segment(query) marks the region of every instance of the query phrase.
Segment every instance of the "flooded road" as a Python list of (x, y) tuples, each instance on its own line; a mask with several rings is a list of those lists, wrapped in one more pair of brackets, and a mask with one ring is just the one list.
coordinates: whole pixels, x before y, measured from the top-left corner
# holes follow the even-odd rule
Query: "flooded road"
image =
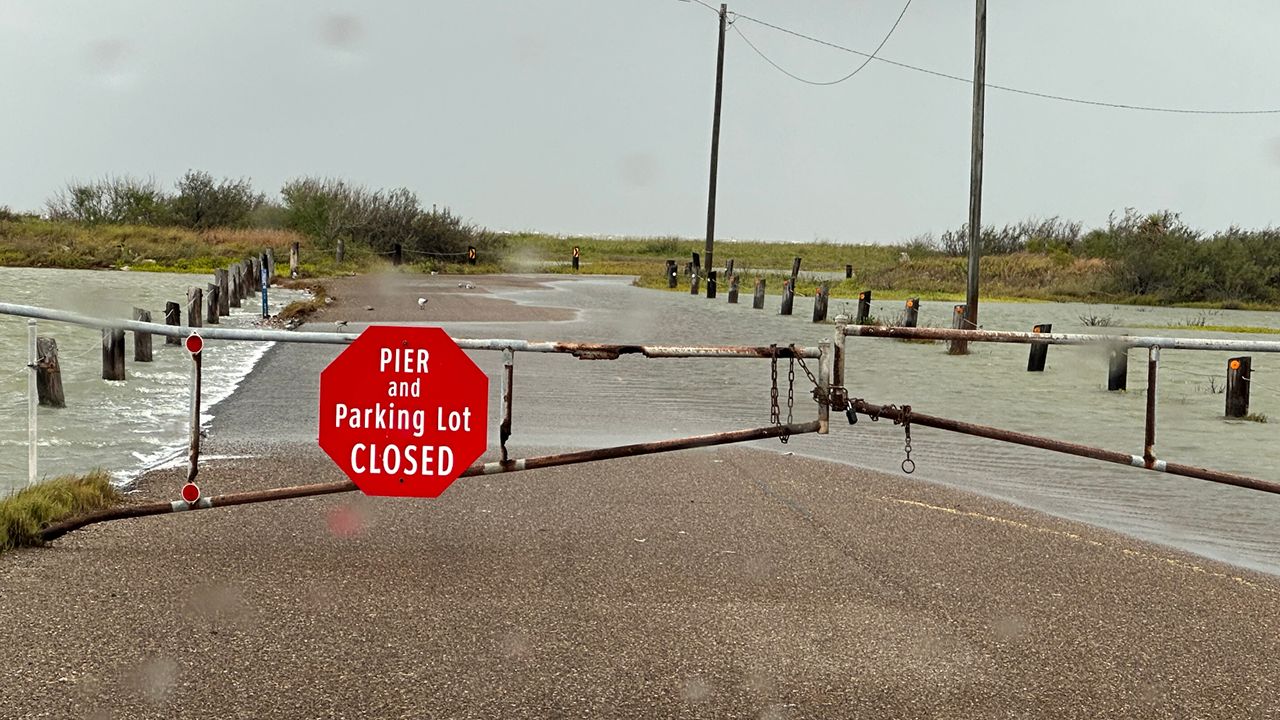
[[(1280, 573), (1280, 497), (918, 427), (913, 428), (914, 478), (951, 485), (1255, 569)], [(1105, 350), (1091, 347), (1051, 347), (1045, 373), (1026, 373), (1027, 346), (976, 345), (971, 356), (947, 356), (944, 344), (850, 337), (846, 383), (852, 396), (879, 403), (910, 404), (918, 411), (1137, 454), (1142, 454), (1147, 353), (1130, 351), (1129, 392), (1107, 392)], [(516, 359), (513, 446), (595, 447), (763, 425), (769, 422), (770, 369), (768, 361), (651, 359), (628, 357), (604, 363), (522, 353)], [(461, 323), (446, 326), (457, 336), (669, 344), (817, 344), (833, 327), (809, 323), (810, 301), (797, 297), (794, 316), (778, 316), (779, 297), (769, 296), (765, 309), (631, 287), (626, 279), (584, 278), (551, 282), (545, 289), (495, 290), (496, 295), (522, 303), (583, 309), (575, 321), (537, 324)], [(1229, 352), (1164, 351), (1159, 382), (1157, 454), (1165, 459), (1272, 479), (1280, 479), (1279, 424), (1224, 420), (1223, 384)], [(1093, 332), (1267, 339), (1269, 335), (1209, 333), (1193, 328), (1143, 331), (1132, 326), (1200, 323), (1204, 310), (1044, 303), (987, 303), (981, 306), (981, 325), (991, 330), (1029, 330), (1033, 324), (1051, 322), (1056, 332)], [(769, 440), (764, 446), (898, 474), (903, 457), (903, 429), (885, 421), (848, 426), (842, 415), (833, 415), (831, 436), (794, 437), (786, 447)], [(1255, 355), (1251, 410), (1280, 419), (1280, 357)], [(1280, 313), (1213, 310), (1209, 321), (1215, 325), (1280, 327)], [(796, 368), (795, 419), (810, 420), (816, 411), (804, 373)], [(920, 326), (950, 326), (951, 303), (923, 303)], [(874, 303), (873, 315), (893, 319), (902, 308), (901, 300)], [(493, 378), (501, 364), (493, 352), (476, 356)], [(567, 386), (551, 378), (563, 373), (562, 363), (573, 363), (573, 381)], [(1110, 317), (1113, 327), (1087, 327), (1082, 318)], [(832, 300), (831, 315), (852, 309), (853, 301)], [(786, 361), (778, 373), (785, 417)]]

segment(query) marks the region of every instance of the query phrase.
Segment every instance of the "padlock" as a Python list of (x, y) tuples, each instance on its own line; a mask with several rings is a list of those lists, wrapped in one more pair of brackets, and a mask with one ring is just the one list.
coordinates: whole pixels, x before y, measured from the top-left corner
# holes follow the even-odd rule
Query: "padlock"
[(845, 413), (849, 424), (853, 425), (857, 423), (857, 414), (855, 410), (852, 405), (851, 405), (846, 408)]

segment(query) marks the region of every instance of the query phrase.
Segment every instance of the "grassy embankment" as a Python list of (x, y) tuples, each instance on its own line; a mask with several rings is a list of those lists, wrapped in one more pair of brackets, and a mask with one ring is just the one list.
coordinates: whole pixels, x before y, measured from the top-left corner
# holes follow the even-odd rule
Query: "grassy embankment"
[(17, 491), (0, 499), (0, 553), (16, 548), (41, 545), (40, 531), (48, 525), (71, 517), (117, 504), (121, 499), (110, 483), (108, 475), (102, 471), (94, 471), (82, 476), (65, 476), (45, 481)]
[[(839, 274), (830, 287), (832, 298), (855, 298), (860, 291), (870, 289), (880, 298), (963, 301), (968, 267), (964, 258), (913, 254), (908, 261), (900, 259), (901, 247), (877, 245), (848, 245), (818, 242), (808, 243), (722, 242), (717, 243), (714, 268), (722, 273), (726, 259), (734, 259), (742, 294), (752, 293), (756, 277), (764, 277), (769, 294), (780, 294), (794, 256), (803, 258), (802, 271)], [(560, 238), (535, 234), (509, 235), (506, 265), (512, 269), (535, 269), (550, 272), (573, 273), (568, 261), (573, 245), (581, 247), (581, 273), (635, 275), (639, 286), (666, 289), (665, 259), (675, 259), (682, 269), (692, 252), (702, 252), (703, 242), (665, 238), (643, 239)], [(1108, 278), (1106, 264), (1102, 260), (1028, 253), (984, 257), (982, 267), (983, 297), (1051, 301), (1116, 301), (1102, 291)], [(797, 293), (811, 295), (819, 281), (801, 278), (797, 284)], [(854, 265), (855, 279), (843, 279), (844, 265)], [(681, 290), (688, 292), (687, 281), (682, 277)], [(727, 292), (727, 285), (721, 282), (721, 292)]]

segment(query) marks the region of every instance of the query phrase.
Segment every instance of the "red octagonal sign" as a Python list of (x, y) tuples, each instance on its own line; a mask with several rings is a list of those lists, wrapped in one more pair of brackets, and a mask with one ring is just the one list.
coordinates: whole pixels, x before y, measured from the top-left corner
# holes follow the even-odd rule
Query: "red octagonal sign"
[(367, 496), (437, 497), (487, 449), (488, 378), (441, 328), (431, 327), (370, 326), (320, 374), (319, 445)]

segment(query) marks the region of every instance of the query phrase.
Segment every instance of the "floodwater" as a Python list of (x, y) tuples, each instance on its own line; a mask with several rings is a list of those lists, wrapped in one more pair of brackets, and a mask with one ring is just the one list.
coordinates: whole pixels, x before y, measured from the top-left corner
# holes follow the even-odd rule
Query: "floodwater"
[[(912, 431), (915, 480), (944, 483), (1243, 566), (1280, 574), (1280, 497), (918, 427)], [(947, 356), (944, 345), (849, 337), (846, 383), (852, 396), (879, 403), (909, 404), (920, 412), (1013, 429), (1133, 454), (1142, 454), (1146, 351), (1131, 350), (1128, 393), (1106, 392), (1106, 358), (1101, 347), (1050, 347), (1045, 373), (1025, 373), (1027, 345), (974, 345), (971, 356)], [(581, 361), (565, 355), (516, 355), (512, 452), (517, 457), (554, 448), (598, 447), (766, 425), (769, 421), (770, 362), (756, 359), (650, 359), (628, 356), (615, 361)], [(101, 381), (99, 331), (42, 321), (40, 332), (58, 338), (69, 408), (39, 411), (42, 476), (105, 466), (122, 477), (172, 457), (186, 440), (188, 357), (183, 350), (157, 342), (155, 364), (130, 363), (127, 383)], [(717, 300), (632, 287), (628, 278), (547, 276), (544, 287), (492, 289), (495, 295), (519, 303), (577, 309), (575, 320), (540, 323), (445, 323), (453, 336), (666, 344), (815, 344), (831, 335), (832, 326), (810, 324), (811, 300), (797, 297), (793, 317), (778, 315), (779, 296), (769, 296), (764, 311)], [(1269, 423), (1224, 420), (1222, 390), (1229, 352), (1163, 351), (1160, 365), (1157, 453), (1162, 459), (1280, 480), (1280, 357), (1255, 353), (1251, 410), (1276, 418)], [(1028, 330), (1036, 323), (1052, 323), (1055, 331), (1258, 338), (1280, 336), (1209, 333), (1199, 329), (1143, 330), (1136, 325), (1213, 324), (1280, 328), (1280, 313), (1044, 303), (984, 303), (979, 318), (987, 330)], [(0, 269), (0, 299), (124, 317), (134, 304), (156, 310), (207, 279), (202, 276)], [(888, 421), (846, 424), (842, 414), (834, 414), (831, 435), (794, 437), (787, 445), (765, 440), (759, 446), (901, 475), (904, 430)], [(26, 482), (25, 320), (0, 317), (0, 490)], [(266, 345), (210, 342), (205, 363), (205, 407), (231, 392)], [(500, 353), (472, 354), (490, 377), (490, 440), (496, 446)], [(804, 371), (795, 367), (794, 420), (817, 416)], [(919, 325), (949, 327), (952, 303), (923, 303)], [(901, 312), (902, 301), (876, 301), (871, 311), (890, 320)], [(787, 416), (788, 361), (778, 367), (781, 412)], [(1111, 318), (1114, 327), (1086, 327), (1081, 317)], [(829, 313), (851, 312), (856, 301), (835, 299)], [(233, 317), (233, 325), (254, 322), (249, 308)], [(291, 295), (273, 289), (272, 307), (281, 306)]]
[[(126, 382), (110, 382), (101, 380), (101, 331), (64, 323), (39, 321), (38, 334), (56, 339), (67, 407), (38, 409), (38, 476), (44, 478), (103, 467), (122, 480), (175, 457), (185, 446), (188, 430), (191, 357), (181, 346), (165, 345), (164, 337), (152, 337), (154, 362), (133, 363), (133, 333), (126, 333)], [(185, 308), (186, 288), (207, 286), (213, 277), (204, 275), (0, 268), (0, 301), (57, 308), (105, 318), (131, 318), (133, 306), (151, 310), (153, 322), (163, 322), (165, 301), (178, 301)], [(26, 319), (0, 314), (0, 495), (27, 483), (28, 438), (27, 419), (28, 348)], [(266, 350), (266, 344), (207, 342), (203, 355), (202, 392), (206, 421), (209, 407), (229, 395)], [(261, 317), (261, 300), (256, 297), (221, 320), (221, 327), (250, 327)], [(272, 314), (303, 293), (272, 288), (268, 296)]]
[[(1251, 568), (1280, 574), (1280, 497), (915, 426), (912, 433), (915, 479), (951, 485)], [(1127, 392), (1106, 391), (1107, 360), (1102, 348), (1051, 346), (1045, 373), (1026, 373), (1027, 345), (974, 345), (971, 356), (947, 356), (945, 345), (870, 338), (848, 338), (847, 383), (851, 395), (879, 403), (910, 404), (918, 411), (1142, 455), (1143, 446), (1147, 351), (1131, 349)], [(626, 356), (616, 361), (579, 361), (568, 356), (516, 355), (514, 428), (510, 446), (519, 457), (521, 447), (596, 447), (765, 425), (769, 422), (770, 361), (740, 359), (649, 359)], [(497, 291), (499, 296), (522, 303), (582, 308), (576, 321), (540, 324), (460, 323), (446, 327), (457, 336), (671, 344), (815, 344), (832, 334), (832, 326), (810, 324), (811, 301), (797, 297), (793, 317), (778, 315), (778, 296), (770, 296), (764, 310), (704, 298), (632, 288), (624, 278), (556, 280), (543, 289)], [(1272, 415), (1272, 423), (1225, 420), (1223, 388), (1229, 352), (1163, 351), (1161, 357), (1158, 396), (1157, 453), (1162, 459), (1280, 480), (1280, 356), (1254, 355), (1251, 411)], [(980, 306), (980, 323), (988, 330), (1025, 330), (1038, 323), (1052, 323), (1054, 331), (1226, 337), (1265, 339), (1280, 336), (1209, 333), (1197, 329), (1143, 330), (1133, 326), (1201, 323), (1205, 310), (1052, 303), (988, 303)], [(904, 456), (903, 428), (863, 418), (851, 428), (842, 414), (834, 414), (831, 435), (794, 437), (786, 447), (769, 440), (759, 445), (897, 474)], [(1280, 327), (1280, 312), (1209, 311), (1209, 325)], [(808, 381), (796, 367), (794, 418), (800, 422), (817, 416)], [(923, 303), (919, 325), (949, 327), (953, 303)], [(897, 317), (903, 301), (874, 302), (872, 313), (881, 318)], [(778, 367), (783, 416), (787, 415), (787, 360)], [(476, 356), (491, 377), (496, 377), (501, 360), (491, 353)], [(1081, 317), (1110, 317), (1113, 327), (1086, 327)], [(856, 301), (832, 300), (831, 315), (852, 309)]]

